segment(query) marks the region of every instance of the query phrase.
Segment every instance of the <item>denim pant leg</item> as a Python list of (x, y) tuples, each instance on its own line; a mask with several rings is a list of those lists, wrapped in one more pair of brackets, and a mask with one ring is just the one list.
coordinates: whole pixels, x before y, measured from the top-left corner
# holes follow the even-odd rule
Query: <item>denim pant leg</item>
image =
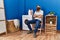
[(36, 23), (34, 31), (35, 34), (37, 32), (39, 27), (40, 27), (40, 20), (37, 20)]
[(29, 24), (33, 24), (37, 21), (35, 20), (28, 20), (27, 24), (26, 24), (28, 27), (31, 32), (32, 30), (31, 25)]

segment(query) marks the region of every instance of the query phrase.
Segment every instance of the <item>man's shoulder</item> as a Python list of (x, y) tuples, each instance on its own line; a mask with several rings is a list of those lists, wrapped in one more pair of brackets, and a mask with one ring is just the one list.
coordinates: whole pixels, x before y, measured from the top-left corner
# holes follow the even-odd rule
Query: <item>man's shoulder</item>
[[(40, 10), (40, 12), (43, 12), (43, 10)], [(35, 12), (37, 12), (36, 10)]]
[(39, 10), (42, 11), (43, 13), (43, 10)]
[(39, 12), (35, 11), (35, 13), (40, 13), (40, 14), (45, 12), (42, 11), (44, 10), (40, 10)]

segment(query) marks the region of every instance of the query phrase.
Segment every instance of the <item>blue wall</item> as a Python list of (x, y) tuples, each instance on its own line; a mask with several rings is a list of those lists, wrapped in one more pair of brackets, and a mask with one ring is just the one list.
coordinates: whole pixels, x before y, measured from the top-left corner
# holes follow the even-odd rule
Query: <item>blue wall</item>
[[(19, 25), (22, 26), (22, 16), (24, 13), (24, 0), (4, 0), (4, 4), (5, 8), (6, 18), (7, 20), (14, 19), (20, 19), (21, 23), (20, 21), (21, 24)], [(21, 29), (23, 28), (21, 27), (20, 27)]]
[(25, 8), (24, 5), (24, 0), (19, 0), (19, 14), (18, 12), (20, 21), (21, 25), (20, 23), (20, 27), (22, 30), (22, 15), (24, 15), (25, 14), (24, 9)]
[(18, 9), (19, 5), (18, 0), (4, 0), (5, 5), (4, 3), (5, 7), (6, 17), (7, 20), (12, 19), (18, 18)]
[[(36, 5), (40, 5), (42, 10), (44, 10), (44, 15), (48, 14), (49, 11), (55, 11), (56, 14), (54, 14), (58, 16), (58, 22), (57, 29), (60, 30), (60, 23), (59, 25), (60, 21), (59, 22), (60, 18), (60, 0), (5, 0), (5, 4), (6, 14), (7, 19), (11, 19), (18, 18), (21, 20), (21, 26), (22, 26), (22, 15), (27, 14), (28, 9), (33, 9), (35, 12), (36, 8)], [(21, 27), (21, 28), (22, 28), (22, 27)]]

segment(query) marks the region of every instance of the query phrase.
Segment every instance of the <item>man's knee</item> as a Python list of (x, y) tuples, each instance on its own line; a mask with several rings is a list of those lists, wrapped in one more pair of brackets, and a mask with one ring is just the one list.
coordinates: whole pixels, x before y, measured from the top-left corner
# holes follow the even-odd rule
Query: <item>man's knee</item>
[(26, 24), (28, 24), (28, 19), (27, 19), (23, 22)]
[(41, 22), (37, 20), (36, 23), (36, 25), (39, 25), (40, 23)]

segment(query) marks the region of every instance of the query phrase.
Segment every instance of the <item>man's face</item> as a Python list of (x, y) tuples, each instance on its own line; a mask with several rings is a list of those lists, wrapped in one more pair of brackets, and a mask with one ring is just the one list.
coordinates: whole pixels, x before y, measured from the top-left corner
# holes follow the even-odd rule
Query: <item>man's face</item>
[(37, 11), (41, 10), (40, 9), (40, 7), (37, 7)]

